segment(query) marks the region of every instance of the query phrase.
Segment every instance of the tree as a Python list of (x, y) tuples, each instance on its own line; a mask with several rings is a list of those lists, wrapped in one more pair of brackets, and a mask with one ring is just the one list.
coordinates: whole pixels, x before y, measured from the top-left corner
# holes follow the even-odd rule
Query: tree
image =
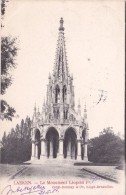
[(2, 17), (5, 13), (5, 0), (1, 0), (1, 15)]
[(95, 138), (89, 140), (89, 160), (93, 162), (111, 163), (120, 163), (122, 160), (123, 155), (124, 157), (124, 140), (122, 140), (119, 136), (115, 135), (112, 129), (113, 128), (108, 127), (101, 132), (99, 137), (95, 137)]
[(11, 69), (16, 68), (16, 64), (15, 59), (16, 61), (15, 57), (17, 56), (17, 50), (18, 50), (16, 46), (16, 38), (6, 37), (2, 37), (1, 40), (1, 91), (2, 95), (5, 94), (6, 90), (12, 83), (12, 76), (10, 74), (10, 70), (13, 70)]
[(5, 131), (2, 138), (2, 143), (4, 144), (3, 147), (6, 143), (7, 137), (6, 134), (6, 133)]
[(4, 27), (3, 22), (4, 16), (5, 14), (6, 4), (10, 1), (6, 0), (1, 0), (1, 20), (2, 18), (1, 23), (1, 28), (3, 28)]
[(9, 134), (7, 136), (5, 132), (2, 139), (2, 141), (4, 152), (4, 157), (3, 162), (6, 163), (19, 163), (30, 160), (31, 152), (31, 119), (27, 116), (25, 120), (22, 119), (20, 123), (16, 125), (15, 130), (13, 127), (11, 130)]
[(15, 115), (16, 112), (14, 108), (9, 105), (5, 100), (1, 100), (1, 108), (0, 119), (2, 120), (6, 119), (12, 121), (12, 119)]
[[(15, 68), (16, 68), (16, 58), (18, 49), (16, 44), (17, 38), (13, 38), (9, 36), (7, 37), (2, 37), (1, 40), (1, 93), (3, 96), (6, 92), (7, 88), (11, 85), (13, 80), (12, 79), (11, 70)], [(13, 117), (14, 117), (16, 112), (14, 108), (9, 105), (6, 101), (2, 99), (1, 102), (1, 108), (0, 119), (2, 120), (6, 119), (11, 121)], [(2, 0), (1, 3), (1, 10), (2, 20), (3, 20), (5, 13), (6, 2), (9, 2), (6, 0)], [(3, 27), (3, 24), (0, 26)]]

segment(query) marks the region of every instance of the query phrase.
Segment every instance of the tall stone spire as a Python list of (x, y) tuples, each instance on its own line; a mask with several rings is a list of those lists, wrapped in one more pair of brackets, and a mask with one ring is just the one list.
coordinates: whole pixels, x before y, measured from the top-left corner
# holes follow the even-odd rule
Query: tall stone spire
[(65, 43), (64, 30), (65, 30), (63, 26), (63, 24), (64, 22), (62, 17), (60, 20), (59, 34), (57, 44), (56, 53), (54, 69), (54, 74), (55, 80), (59, 80), (59, 78), (62, 82), (62, 80), (68, 77), (68, 72), (67, 59), (66, 54)]
[(47, 94), (46, 101), (44, 101), (41, 114), (37, 109), (35, 105), (33, 118), (32, 123), (32, 152), (31, 159), (39, 159), (43, 160), (47, 158), (70, 159), (76, 159), (81, 160), (83, 159), (86, 163), (88, 160), (88, 154), (87, 150), (89, 129), (87, 121), (87, 110), (85, 104), (84, 111), (84, 117), (81, 116), (81, 106), (79, 100), (78, 106), (78, 110), (75, 109), (75, 101), (73, 80), (73, 76), (69, 74), (66, 54), (64, 33), (63, 18), (61, 18), (60, 21), (58, 40), (56, 52), (55, 64), (53, 74), (49, 74), (49, 81), (47, 87)]
[(63, 121), (65, 121), (74, 120), (74, 116), (70, 116), (74, 114), (70, 114), (70, 108), (74, 109), (74, 94), (73, 77), (69, 75), (68, 68), (66, 53), (65, 44), (63, 21), (63, 18), (61, 18), (60, 21), (59, 31), (58, 40), (57, 46), (56, 53), (55, 63), (53, 71), (53, 75), (49, 75), (49, 82), (47, 86), (47, 99), (46, 108), (47, 112), (46, 116), (47, 120), (48, 121), (52, 120), (52, 118), (56, 120), (59, 123), (63, 123)]

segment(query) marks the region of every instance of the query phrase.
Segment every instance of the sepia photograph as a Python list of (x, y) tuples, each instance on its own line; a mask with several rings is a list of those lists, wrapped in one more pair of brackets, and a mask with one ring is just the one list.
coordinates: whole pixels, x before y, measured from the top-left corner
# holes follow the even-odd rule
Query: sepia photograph
[(125, 194), (125, 141), (124, 112), (125, 104), (124, 100), (125, 88), (125, 2), (116, 0), (82, 0), (54, 0), (50, 1), (42, 0), (1, 0), (1, 102), (0, 127), (0, 195), (20, 195), (31, 194), (35, 195), (52, 194), (64, 195), (71, 193), (77, 195), (94, 195)]

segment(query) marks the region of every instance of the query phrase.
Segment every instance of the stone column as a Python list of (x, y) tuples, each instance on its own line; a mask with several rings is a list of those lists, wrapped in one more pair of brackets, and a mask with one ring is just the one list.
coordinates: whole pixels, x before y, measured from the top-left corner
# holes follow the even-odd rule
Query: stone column
[(62, 125), (64, 121), (64, 113), (63, 108), (63, 104), (61, 104), (60, 107), (60, 121)]
[(49, 158), (53, 158), (53, 140), (51, 138), (50, 143), (50, 153)]
[(87, 131), (85, 136), (85, 140), (84, 151), (84, 160), (83, 158), (84, 162), (88, 162), (88, 154), (87, 150), (88, 136), (88, 131)]
[(81, 140), (77, 140), (77, 160), (81, 160)]
[(71, 159), (71, 139), (68, 140), (67, 151), (67, 158), (70, 159)]
[(85, 143), (84, 150), (84, 162), (88, 162), (87, 147), (87, 143)]
[(36, 142), (32, 141), (32, 151), (31, 160), (34, 160), (35, 156), (35, 143)]
[(38, 160), (38, 143), (36, 143), (35, 146), (35, 156)]
[(64, 158), (63, 149), (63, 139), (59, 139), (59, 150), (58, 157), (59, 159), (63, 159)]
[(43, 160), (47, 158), (46, 155), (46, 140), (45, 139), (41, 139), (41, 154), (40, 159)]
[(72, 142), (71, 147), (71, 158), (74, 159), (75, 159), (75, 144), (76, 143)]
[(47, 140), (45, 140), (45, 157), (48, 158), (48, 151)]

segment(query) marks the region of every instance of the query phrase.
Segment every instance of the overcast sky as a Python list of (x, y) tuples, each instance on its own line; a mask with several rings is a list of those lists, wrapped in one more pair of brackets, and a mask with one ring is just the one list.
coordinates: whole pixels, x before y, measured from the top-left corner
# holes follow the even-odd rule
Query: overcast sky
[[(11, 0), (7, 6), (4, 24), (3, 35), (18, 36), (18, 47), (21, 49), (18, 51), (17, 62), (17, 68), (12, 73), (14, 78), (13, 83), (8, 89), (5, 98), (9, 104), (15, 108), (19, 118), (15, 119), (11, 122), (6, 121), (1, 123), (1, 137), (4, 131), (8, 131), (28, 115), (28, 116), (32, 117), (35, 101), (40, 110), (45, 96), (46, 99), (46, 87), (48, 83), (48, 79), (49, 71), (51, 74), (54, 66), (54, 61), (58, 36), (59, 21), (62, 16), (64, 20), (65, 35), (67, 55), (69, 70), (73, 75), (74, 81), (76, 106), (79, 98), (82, 106), (82, 116), (83, 114), (84, 102), (86, 101), (88, 113), (88, 119), (90, 132), (89, 133), (90, 138), (98, 135), (100, 131), (109, 126), (114, 128), (115, 133), (119, 132), (124, 135), (124, 1), (119, 1), (59, 1)], [(103, 99), (99, 102), (101, 90), (103, 90), (104, 102)]]

